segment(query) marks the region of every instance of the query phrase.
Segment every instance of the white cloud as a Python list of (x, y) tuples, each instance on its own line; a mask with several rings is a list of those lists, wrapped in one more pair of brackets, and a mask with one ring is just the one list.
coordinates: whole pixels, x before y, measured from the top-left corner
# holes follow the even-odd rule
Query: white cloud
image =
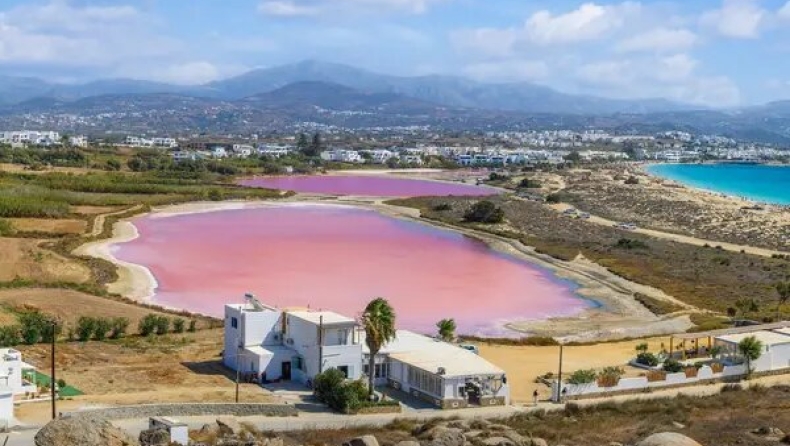
[(686, 29), (673, 29), (661, 27), (639, 34), (628, 37), (620, 41), (615, 47), (617, 51), (622, 53), (637, 52), (668, 52), (687, 51), (698, 43), (698, 38), (696, 34)]
[(790, 2), (789, 0), (786, 4), (777, 11), (777, 15), (779, 19), (786, 20), (790, 20)]
[(681, 53), (670, 56), (658, 57), (650, 56), (646, 57), (590, 62), (579, 67), (574, 75), (580, 84), (603, 95), (622, 98), (662, 97), (688, 103), (711, 106), (730, 106), (738, 104), (740, 100), (740, 91), (733, 81), (723, 76), (704, 76), (697, 73), (698, 62), (687, 54)]
[(336, 18), (338, 13), (344, 14), (353, 13), (384, 13), (395, 12), (411, 14), (424, 14), (432, 4), (439, 3), (447, 0), (263, 0), (258, 6), (258, 11), (265, 15), (280, 17), (311, 17), (324, 16)]
[(20, 6), (0, 13), (0, 61), (19, 64), (51, 64), (71, 66), (104, 66), (134, 58), (157, 57), (170, 54), (179, 46), (176, 42), (155, 32), (150, 25), (152, 21), (133, 7), (124, 5), (100, 7), (94, 6), (76, 7), (64, 0), (53, 0), (44, 4)]
[(600, 5), (593, 3), (585, 3), (574, 10), (564, 14), (554, 15), (546, 10), (537, 12), (527, 19), (523, 31), (530, 42), (543, 45), (578, 42), (598, 39), (610, 32), (623, 26), (628, 15), (637, 13), (640, 8), (640, 4), (627, 2), (617, 5)]
[(758, 38), (760, 29), (768, 17), (767, 11), (760, 6), (758, 0), (723, 0), (721, 8), (709, 11), (703, 13), (700, 19), (700, 25), (714, 30), (721, 35), (726, 37), (746, 39), (751, 38)]

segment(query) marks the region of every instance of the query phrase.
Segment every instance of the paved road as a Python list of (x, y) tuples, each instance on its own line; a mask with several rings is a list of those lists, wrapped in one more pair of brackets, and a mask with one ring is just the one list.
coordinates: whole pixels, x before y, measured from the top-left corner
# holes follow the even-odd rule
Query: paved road
[[(535, 406), (515, 406), (443, 411), (435, 410), (422, 410), (406, 412), (399, 414), (387, 414), (351, 416), (323, 412), (319, 413), (302, 413), (297, 417), (267, 417), (263, 416), (241, 417), (237, 420), (251, 423), (263, 431), (280, 432), (319, 429), (335, 429), (384, 426), (398, 419), (408, 419), (421, 421), (440, 418), (450, 418), (473, 419), (482, 418), (493, 419), (509, 417), (515, 414), (538, 410), (550, 411), (563, 409), (564, 405), (542, 402)], [(725, 384), (718, 383), (660, 391), (654, 391), (648, 394), (624, 395), (578, 401), (580, 405), (589, 406), (606, 402), (620, 402), (673, 397), (678, 395), (703, 396), (718, 394)], [(37, 428), (9, 434), (8, 446), (30, 446), (34, 444), (33, 439)], [(148, 418), (142, 419), (118, 420), (113, 423), (136, 437), (140, 431), (148, 428)], [(759, 378), (746, 382), (742, 382), (741, 386), (760, 385), (770, 386), (790, 384), (790, 375), (778, 375)], [(217, 416), (204, 416), (202, 417), (183, 417), (178, 419), (188, 424), (191, 429), (198, 429), (205, 424), (213, 424)], [(0, 435), (0, 445), (4, 439)]]

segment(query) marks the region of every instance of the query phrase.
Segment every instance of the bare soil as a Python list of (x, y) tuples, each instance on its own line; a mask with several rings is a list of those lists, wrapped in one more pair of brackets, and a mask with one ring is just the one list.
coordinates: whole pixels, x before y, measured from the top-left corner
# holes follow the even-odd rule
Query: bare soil
[(12, 218), (8, 220), (16, 231), (27, 232), (37, 232), (50, 233), (54, 235), (63, 234), (80, 234), (84, 232), (87, 226), (86, 221), (74, 219), (48, 219), (26, 218)]
[(0, 281), (10, 281), (16, 278), (28, 279), (40, 282), (63, 282), (84, 283), (90, 280), (91, 276), (90, 270), (84, 265), (68, 260), (57, 254), (39, 247), (43, 240), (33, 239), (7, 238), (0, 238)]

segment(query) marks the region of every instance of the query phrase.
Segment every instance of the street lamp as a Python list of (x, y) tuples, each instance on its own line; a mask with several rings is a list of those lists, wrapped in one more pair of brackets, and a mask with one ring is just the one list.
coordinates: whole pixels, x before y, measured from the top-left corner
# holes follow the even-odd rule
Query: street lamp
[(57, 318), (53, 318), (48, 321), (51, 325), (50, 339), (51, 343), (51, 377), (50, 381), (51, 403), (51, 416), (53, 420), (57, 418), (56, 405), (57, 393), (56, 389), (57, 385), (55, 360), (56, 362), (56, 347), (57, 329), (59, 322)]

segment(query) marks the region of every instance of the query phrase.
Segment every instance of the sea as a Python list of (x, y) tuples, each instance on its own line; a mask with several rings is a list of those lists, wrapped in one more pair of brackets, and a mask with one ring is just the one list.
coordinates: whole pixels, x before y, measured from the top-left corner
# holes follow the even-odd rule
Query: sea
[(790, 205), (790, 166), (780, 166), (753, 164), (729, 164), (651, 164), (647, 169), (650, 173), (694, 187), (761, 202), (784, 205)]

